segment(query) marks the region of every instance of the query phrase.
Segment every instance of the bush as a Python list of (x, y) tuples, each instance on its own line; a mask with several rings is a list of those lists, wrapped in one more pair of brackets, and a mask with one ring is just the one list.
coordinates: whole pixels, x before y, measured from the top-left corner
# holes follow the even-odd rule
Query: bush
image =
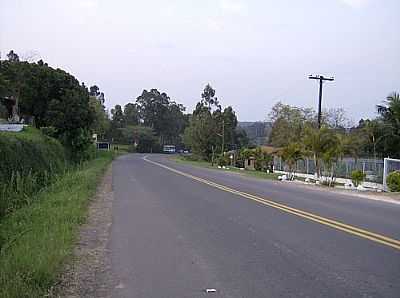
[(127, 151), (130, 153), (136, 153), (136, 149), (135, 145), (132, 144), (128, 146)]
[(391, 172), (387, 177), (387, 178), (386, 182), (388, 187), (391, 192), (400, 192), (400, 171), (393, 171), (395, 172)]
[(184, 160), (191, 161), (204, 161), (204, 159), (202, 157), (195, 154), (191, 154), (189, 155), (181, 155), (181, 156)]
[(366, 176), (366, 174), (359, 170), (356, 170), (351, 173), (351, 178), (354, 185), (356, 187), (362, 182), (363, 182)]
[(50, 137), (56, 138), (57, 136), (57, 130), (53, 127), (41, 127), (40, 130), (42, 133), (43, 134)]
[(19, 133), (5, 132), (0, 132), (0, 154), (1, 158), (0, 167), (0, 218), (10, 212), (24, 204), (29, 203), (29, 196), (54, 180), (56, 176), (64, 171), (66, 165), (64, 147), (56, 140), (44, 135), (38, 130), (32, 128), (28, 128)]
[(220, 166), (226, 166), (230, 164), (230, 160), (228, 156), (220, 155), (222, 156), (219, 156), (216, 160), (217, 165)]

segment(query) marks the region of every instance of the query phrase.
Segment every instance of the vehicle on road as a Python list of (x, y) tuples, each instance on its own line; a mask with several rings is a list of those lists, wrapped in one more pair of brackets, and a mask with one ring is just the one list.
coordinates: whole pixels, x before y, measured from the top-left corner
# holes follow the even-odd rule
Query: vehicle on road
[(171, 154), (176, 153), (176, 149), (175, 145), (164, 145), (163, 148), (163, 152), (169, 154)]

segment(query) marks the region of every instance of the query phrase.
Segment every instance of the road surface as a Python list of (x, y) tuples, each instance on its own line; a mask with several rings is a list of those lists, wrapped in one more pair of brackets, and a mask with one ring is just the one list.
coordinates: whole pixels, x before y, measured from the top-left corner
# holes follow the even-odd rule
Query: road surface
[(400, 209), (400, 205), (396, 204), (340, 195), (331, 192), (309, 189), (288, 183), (250, 178), (241, 175), (176, 163), (161, 155), (150, 155), (130, 154), (119, 158), (113, 162), (113, 187), (114, 191), (113, 218), (109, 247), (112, 269), (116, 282), (112, 297), (400, 297), (400, 240)]

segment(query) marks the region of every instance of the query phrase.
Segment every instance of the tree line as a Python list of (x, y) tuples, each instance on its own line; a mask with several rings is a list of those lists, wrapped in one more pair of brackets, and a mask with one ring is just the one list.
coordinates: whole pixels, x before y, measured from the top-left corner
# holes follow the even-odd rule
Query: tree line
[[(387, 96), (381, 105), (377, 105), (376, 108), (378, 115), (375, 119), (361, 119), (357, 125), (351, 125), (343, 108), (335, 108), (328, 110), (322, 112), (322, 127), (331, 132), (342, 137), (346, 137), (350, 140), (358, 156), (363, 157), (373, 157), (380, 158), (387, 157), (400, 158), (400, 101), (398, 93), (394, 92)], [(272, 122), (272, 128), (270, 140), (271, 145), (277, 147), (284, 147), (301, 139), (311, 132), (309, 131), (317, 129), (317, 113), (312, 109), (293, 106), (288, 105), (278, 102), (272, 109), (269, 116)]]
[[(78, 160), (84, 157), (90, 146), (92, 133), (96, 133), (100, 140), (129, 145), (132, 150), (143, 152), (160, 152), (163, 145), (170, 144), (182, 148), (189, 149), (198, 157), (212, 162), (217, 158), (224, 158), (224, 152), (249, 147), (249, 140), (244, 131), (239, 128), (236, 114), (231, 106), (223, 107), (222, 102), (216, 95), (216, 91), (210, 85), (206, 85), (193, 112), (188, 114), (184, 106), (169, 97), (167, 93), (155, 89), (145, 90), (135, 99), (124, 106), (117, 105), (108, 112), (105, 107), (105, 95), (96, 84), (89, 88), (70, 74), (61, 69), (54, 69), (41, 60), (35, 63), (21, 61), (15, 52), (11, 51), (5, 60), (0, 60), (0, 114), (5, 118), (12, 118), (17, 114), (26, 122), (30, 123), (62, 141), (74, 159)], [(380, 158), (388, 156), (396, 158), (400, 157), (400, 102), (398, 92), (388, 96), (385, 102), (377, 107), (378, 117), (359, 121), (358, 125), (350, 126), (344, 110), (340, 108), (325, 111), (322, 116), (322, 130), (316, 128), (317, 116), (313, 109), (290, 106), (280, 102), (275, 105), (269, 115), (272, 123), (272, 129), (269, 141), (273, 147), (285, 149), (283, 155), (290, 163), (298, 158), (298, 152), (302, 156), (309, 155), (314, 158), (318, 169), (320, 163), (329, 164), (334, 163), (345, 155), (357, 157), (366, 156)]]
[(54, 69), (40, 59), (37, 63), (30, 63), (26, 61), (20, 61), (19, 57), (14, 51), (10, 51), (5, 60), (0, 60), (0, 99), (2, 116), (16, 122), (32, 123), (36, 128), (48, 128), (46, 132), (59, 139), (67, 149), (72, 160), (78, 161), (87, 157), (89, 145), (91, 141), (91, 128), (94, 122), (95, 113), (91, 107), (89, 99), (89, 90), (84, 84), (79, 82), (74, 76), (61, 69)]
[(50, 136), (58, 138), (68, 150), (73, 160), (80, 160), (85, 158), (92, 142), (92, 134), (96, 133), (99, 140), (128, 145), (132, 151), (145, 152), (162, 152), (162, 146), (167, 144), (175, 145), (179, 148), (191, 149), (196, 155), (209, 160), (227, 150), (240, 148), (248, 144), (245, 133), (237, 128), (237, 117), (231, 106), (223, 108), (215, 95), (215, 91), (209, 84), (205, 87), (200, 100), (192, 114), (188, 113), (183, 105), (170, 98), (167, 93), (155, 89), (145, 90), (133, 101), (123, 106), (117, 105), (108, 112), (105, 107), (105, 96), (98, 86), (94, 85), (88, 88), (84, 83), (80, 83), (74, 76), (61, 69), (54, 69), (41, 60), (33, 63), (21, 61), (15, 51), (10, 51), (5, 59), (0, 61), (0, 116), (14, 122), (22, 122), (31, 124)]
[(269, 116), (273, 123), (270, 142), (272, 146), (280, 148), (280, 155), (287, 165), (292, 177), (295, 170), (296, 161), (312, 157), (316, 169), (316, 173), (319, 177), (323, 175), (330, 177), (329, 184), (334, 180), (336, 165), (345, 157), (352, 157), (356, 160), (361, 157), (380, 159), (385, 157), (400, 158), (400, 101), (399, 94), (395, 92), (387, 96), (383, 103), (376, 107), (378, 115), (375, 119), (361, 119), (357, 125), (350, 126), (344, 110), (340, 108), (326, 111), (322, 114), (322, 129), (317, 129), (317, 115), (314, 110), (278, 103), (273, 107)]
[(192, 114), (186, 112), (186, 108), (169, 97), (165, 92), (161, 92), (156, 89), (144, 90), (141, 95), (137, 97), (135, 101), (127, 104), (123, 107), (116, 105), (111, 111), (109, 127), (104, 134), (104, 138), (116, 143), (129, 144), (133, 150), (140, 152), (160, 152), (163, 145), (174, 145), (182, 149), (190, 149), (197, 157), (210, 160), (218, 156), (224, 151), (237, 148), (246, 145), (248, 141), (244, 132), (237, 128), (237, 118), (235, 112), (230, 106), (223, 109), (215, 95), (215, 91), (208, 83), (204, 88), (201, 98)]

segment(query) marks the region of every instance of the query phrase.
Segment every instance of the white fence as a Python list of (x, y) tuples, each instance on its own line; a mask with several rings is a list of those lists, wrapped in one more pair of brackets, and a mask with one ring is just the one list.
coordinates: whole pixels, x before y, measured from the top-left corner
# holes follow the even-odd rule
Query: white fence
[[(382, 184), (383, 180), (384, 161), (379, 159), (367, 158), (360, 158), (356, 160), (353, 158), (345, 158), (336, 164), (335, 173), (338, 178), (344, 178), (351, 179), (351, 173), (355, 170), (359, 170), (366, 174), (366, 181), (376, 183)], [(312, 175), (316, 172), (315, 163), (313, 159), (306, 159), (297, 161), (295, 168), (297, 173), (311, 174)], [(275, 170), (282, 171), (287, 171), (287, 167), (283, 160), (279, 157), (275, 157), (274, 164)], [(329, 169), (325, 169), (324, 165), (322, 163), (322, 172), (329, 172)]]

